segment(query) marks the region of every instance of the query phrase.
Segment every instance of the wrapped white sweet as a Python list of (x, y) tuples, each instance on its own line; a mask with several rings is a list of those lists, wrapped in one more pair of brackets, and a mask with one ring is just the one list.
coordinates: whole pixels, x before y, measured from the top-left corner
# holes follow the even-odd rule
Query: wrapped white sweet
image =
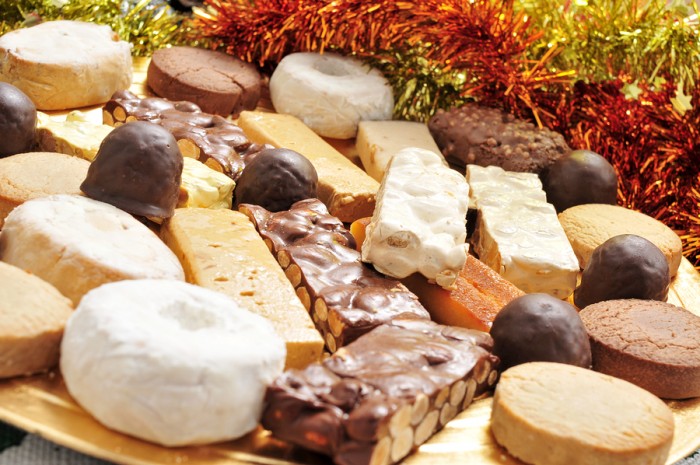
[(373, 264), (378, 271), (397, 278), (403, 278), (417, 272), (434, 281), (443, 288), (450, 288), (454, 283), (458, 274), (465, 264), (468, 251), (466, 240), (466, 218), (469, 187), (464, 177), (448, 167), (442, 157), (428, 150), (412, 147), (400, 150), (392, 159), (379, 190), (374, 214), (367, 228), (365, 240), (362, 247), (362, 260)]
[(531, 173), (513, 173), (494, 166), (486, 167), (467, 165), (467, 177), (470, 187), (470, 202), (478, 211), (475, 230), (471, 240), (475, 252), (483, 262), (526, 293), (546, 293), (561, 299), (567, 298), (575, 289), (579, 265), (573, 250), (559, 221), (554, 207), (546, 201), (546, 197), (537, 174)]

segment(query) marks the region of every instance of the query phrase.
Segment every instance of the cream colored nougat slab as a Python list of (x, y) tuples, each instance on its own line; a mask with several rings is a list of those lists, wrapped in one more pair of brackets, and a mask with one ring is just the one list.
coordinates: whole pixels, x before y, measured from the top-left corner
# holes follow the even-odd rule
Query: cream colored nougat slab
[(314, 166), (318, 174), (318, 197), (328, 208), (332, 215), (347, 223), (372, 215), (375, 205), (375, 196), (380, 184), (351, 162), (297, 118), (293, 116), (273, 113), (243, 111), (238, 120), (238, 124), (250, 139), (258, 143), (267, 143), (276, 147), (294, 150), (308, 158)]
[(442, 157), (430, 151), (418, 148), (407, 148), (400, 151), (392, 158), (377, 197), (377, 206), (366, 232), (366, 237), (362, 247), (362, 260), (373, 264), (378, 271), (397, 278), (404, 278), (416, 272), (420, 273), (444, 288), (452, 287), (465, 263), (468, 250), (465, 226), (469, 188), (463, 176), (446, 166)]
[(217, 209), (188, 208), (176, 210), (175, 215), (164, 224), (161, 233), (163, 239), (179, 258), (185, 271), (187, 281), (226, 294), (248, 309), (270, 320), (277, 333), (285, 340), (287, 348), (286, 368), (300, 368), (320, 359), (324, 344), (307, 311), (297, 297), (292, 286), (247, 217), (241, 213), (229, 210)]
[(472, 241), (475, 251), (481, 260), (526, 293), (543, 292), (562, 299), (567, 298), (574, 290), (579, 269), (578, 261), (559, 221), (554, 207), (544, 200), (545, 195), (536, 176), (522, 176), (523, 173), (509, 173), (497, 167), (482, 168), (469, 165), (467, 178), (474, 179), (474, 184), (470, 184), (470, 204), (476, 207), (478, 211), (476, 226)]
[(388, 121), (363, 121), (359, 123), (356, 141), (356, 147), (366, 172), (377, 181), (381, 182), (391, 158), (402, 149), (409, 147), (415, 147), (428, 150), (443, 157), (440, 150), (431, 135), (426, 124), (418, 122), (392, 120)]
[(67, 114), (65, 121), (38, 111), (37, 116), (37, 128), (36, 132), (38, 148), (43, 151), (57, 152), (79, 157), (90, 161), (94, 160), (102, 141), (114, 128), (110, 126), (90, 121), (88, 115), (79, 111), (74, 111)]

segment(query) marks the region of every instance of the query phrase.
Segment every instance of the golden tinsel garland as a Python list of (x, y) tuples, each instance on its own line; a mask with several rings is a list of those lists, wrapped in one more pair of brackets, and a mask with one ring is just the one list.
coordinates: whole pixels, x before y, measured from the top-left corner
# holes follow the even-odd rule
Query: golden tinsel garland
[(133, 44), (132, 53), (137, 56), (149, 56), (155, 50), (164, 46), (182, 44), (199, 45), (204, 43), (193, 30), (188, 16), (176, 12), (170, 8), (165, 0), (140, 0), (124, 2), (120, 0), (0, 0), (0, 33), (36, 24), (43, 21), (56, 20), (77, 20), (109, 25), (124, 40)]

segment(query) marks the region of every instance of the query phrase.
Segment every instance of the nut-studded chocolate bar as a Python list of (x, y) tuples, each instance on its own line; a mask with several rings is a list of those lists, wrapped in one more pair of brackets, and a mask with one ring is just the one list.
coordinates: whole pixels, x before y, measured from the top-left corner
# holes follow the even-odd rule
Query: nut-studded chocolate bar
[(235, 182), (238, 178), (248, 160), (266, 146), (252, 143), (238, 126), (223, 117), (202, 112), (196, 104), (184, 101), (176, 102), (154, 97), (140, 98), (127, 90), (116, 92), (103, 108), (103, 123), (116, 126), (132, 121), (143, 120), (159, 124), (169, 130), (175, 137), (183, 156), (194, 158), (231, 177)]
[(316, 199), (307, 199), (294, 204), (289, 211), (272, 213), (259, 206), (243, 204), (239, 209), (249, 216), (258, 231), (282, 267), (326, 342), (328, 349), (333, 352), (376, 327), (397, 318), (412, 318), (429, 319), (429, 314), (418, 301), (417, 297), (397, 280), (385, 277), (362, 263), (351, 234), (338, 219), (330, 215), (324, 204)]
[(262, 424), (278, 438), (332, 457), (337, 465), (392, 464), (400, 460), (425, 441), (471, 403), (473, 399), (493, 386), (497, 378), (498, 358), (491, 354), (492, 340), (488, 333), (441, 325), (423, 320), (396, 320), (389, 324), (380, 326), (338, 351), (325, 361), (311, 365), (303, 370), (291, 370), (284, 373), (268, 388)]

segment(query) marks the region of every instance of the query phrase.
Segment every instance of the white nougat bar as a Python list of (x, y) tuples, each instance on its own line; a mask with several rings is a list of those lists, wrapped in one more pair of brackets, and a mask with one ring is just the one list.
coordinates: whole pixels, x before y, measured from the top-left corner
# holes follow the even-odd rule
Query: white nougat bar
[(391, 161), (378, 193), (376, 207), (370, 223), (367, 227), (366, 237), (362, 247), (362, 260), (373, 264), (378, 271), (397, 278), (403, 278), (417, 272), (445, 288), (451, 288), (465, 263), (468, 250), (466, 239), (466, 217), (469, 188), (464, 177), (444, 164), (442, 157), (430, 151), (418, 148), (406, 148), (398, 152)]
[(440, 150), (431, 135), (426, 124), (418, 122), (395, 120), (388, 121), (360, 121), (356, 141), (356, 148), (365, 170), (373, 178), (381, 182), (392, 157), (400, 150), (409, 147), (416, 147), (432, 151), (442, 157)]
[(470, 201), (478, 210), (475, 230), (472, 240), (474, 250), (482, 261), (526, 293), (546, 293), (562, 299), (566, 298), (574, 291), (579, 270), (578, 261), (559, 221), (554, 207), (545, 201), (546, 197), (536, 173), (509, 173), (497, 167), (485, 168), (469, 164), (466, 178), (475, 180), (470, 190)]

